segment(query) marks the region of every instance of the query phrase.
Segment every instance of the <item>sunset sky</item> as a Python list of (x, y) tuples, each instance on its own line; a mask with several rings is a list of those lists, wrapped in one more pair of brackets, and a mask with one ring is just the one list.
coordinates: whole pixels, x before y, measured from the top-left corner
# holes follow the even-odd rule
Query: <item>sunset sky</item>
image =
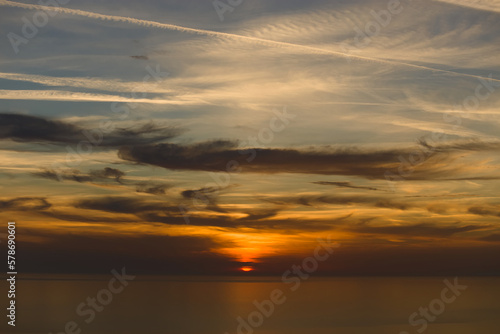
[(500, 274), (500, 0), (329, 1), (320, 0), (220, 1), (216, 10), (212, 1), (153, 0), (149, 1), (60, 1), (62, 8), (48, 12), (35, 1), (0, 1), (0, 219), (4, 228), (8, 220), (18, 222), (19, 271), (38, 273), (102, 273), (123, 265), (138, 274), (278, 274), (312, 254), (321, 239), (341, 244), (334, 256), (321, 264), (317, 275), (436, 275), (453, 273), (467, 275)]

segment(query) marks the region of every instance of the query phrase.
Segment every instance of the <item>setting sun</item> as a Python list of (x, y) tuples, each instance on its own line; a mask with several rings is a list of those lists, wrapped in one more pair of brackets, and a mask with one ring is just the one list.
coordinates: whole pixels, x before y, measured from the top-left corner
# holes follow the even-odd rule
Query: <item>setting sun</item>
[(254, 268), (250, 266), (244, 266), (239, 269), (244, 272), (249, 272), (254, 270)]

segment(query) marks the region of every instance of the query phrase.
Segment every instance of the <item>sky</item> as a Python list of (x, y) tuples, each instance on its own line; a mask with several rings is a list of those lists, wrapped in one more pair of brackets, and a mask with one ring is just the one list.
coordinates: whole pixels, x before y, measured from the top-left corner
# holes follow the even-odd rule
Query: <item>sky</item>
[(20, 271), (43, 274), (58, 273), (103, 273), (122, 265), (139, 274), (252, 275), (278, 275), (312, 255), (317, 246), (329, 242), (339, 244), (333, 256), (318, 267), (318, 275), (499, 275), (500, 251), (500, 137), (500, 0), (287, 1), (283, 0), (181, 1), (0, 1), (0, 222), (16, 221)]

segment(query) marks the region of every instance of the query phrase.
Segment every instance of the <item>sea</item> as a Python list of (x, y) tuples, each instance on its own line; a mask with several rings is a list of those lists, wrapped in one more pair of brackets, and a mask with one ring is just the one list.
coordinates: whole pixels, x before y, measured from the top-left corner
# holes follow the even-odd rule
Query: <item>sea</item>
[(407, 334), (411, 333), (444, 334), (500, 334), (500, 277), (310, 277), (285, 282), (279, 277), (267, 277), (143, 276), (136, 275), (133, 279), (120, 281), (111, 274), (94, 276), (61, 275), (57, 276), (18, 276), (15, 288), (15, 327), (8, 324), (8, 284), (2, 284), (3, 322), (0, 326), (2, 333), (34, 334), (42, 333), (91, 334), (227, 334)]

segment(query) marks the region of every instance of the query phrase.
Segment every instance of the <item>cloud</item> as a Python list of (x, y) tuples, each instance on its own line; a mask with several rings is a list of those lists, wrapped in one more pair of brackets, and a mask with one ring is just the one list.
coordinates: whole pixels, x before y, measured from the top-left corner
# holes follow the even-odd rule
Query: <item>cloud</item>
[(461, 226), (457, 225), (447, 226), (441, 226), (433, 224), (421, 223), (422, 224), (404, 225), (376, 226), (370, 226), (363, 224), (346, 228), (349, 230), (358, 233), (374, 235), (378, 234), (391, 235), (403, 237), (435, 237), (440, 238), (449, 237), (455, 234), (460, 233), (484, 229), (490, 227), (489, 225), (471, 225)]
[(0, 99), (9, 100), (29, 100), (52, 101), (94, 102), (109, 102), (132, 103), (157, 104), (162, 105), (186, 105), (199, 104), (203, 101), (186, 99), (180, 97), (177, 99), (153, 98), (130, 98), (119, 95), (90, 93), (58, 90), (0, 90)]
[(57, 172), (53, 170), (48, 169), (38, 172), (32, 173), (36, 176), (57, 181), (66, 180), (73, 181), (81, 183), (90, 182), (101, 182), (111, 180), (113, 180), (119, 183), (122, 183), (122, 177), (126, 174), (118, 169), (106, 167), (101, 170), (92, 170), (87, 174), (83, 174), (77, 170), (69, 170), (61, 172)]
[[(161, 23), (154, 21), (137, 19), (128, 17), (109, 15), (105, 15), (92, 12), (75, 9), (19, 3), (14, 1), (0, 0), (0, 5), (35, 10), (47, 10), (107, 21), (120, 22), (125, 22), (142, 26), (176, 31), (219, 38), (226, 38), (230, 40), (251, 42), (251, 43), (275, 47), (285, 48), (299, 52), (303, 52), (311, 54), (327, 55), (337, 57), (348, 57), (352, 59), (368, 62), (375, 62), (381, 64), (424, 70), (437, 73), (442, 73), (454, 76), (458, 76), (485, 79), (488, 79), (478, 75), (463, 73), (421, 65), (414, 64), (396, 60), (379, 58), (367, 56), (311, 46), (286, 42), (270, 40), (268, 39), (223, 32), (201, 29), (190, 28), (172, 24)], [(498, 79), (490, 79), (494, 81), (500, 82)]]
[(278, 208), (273, 208), (269, 209), (264, 209), (252, 210), (252, 212), (247, 213), (247, 217), (241, 218), (242, 220), (253, 221), (257, 221), (262, 220), (276, 216), (280, 211), (280, 209)]
[(185, 190), (181, 192), (181, 196), (186, 199), (192, 200), (199, 205), (203, 205), (206, 206), (206, 209), (211, 211), (223, 213), (227, 213), (227, 211), (221, 208), (218, 204), (217, 200), (220, 194), (220, 191), (224, 188), (212, 187), (205, 187), (195, 190)]
[[(318, 231), (331, 229), (333, 225), (342, 221), (351, 216), (332, 217), (326, 222), (310, 220), (279, 219), (267, 220), (267, 218), (272, 218), (278, 213), (278, 209), (260, 209), (247, 213), (246, 217), (237, 219), (227, 215), (225, 211), (209, 206), (204, 209), (217, 212), (218, 214), (205, 215), (195, 211), (188, 212), (189, 222), (186, 222), (185, 217), (180, 205), (175, 203), (165, 203), (165, 201), (153, 200), (133, 197), (115, 196), (108, 196), (104, 197), (96, 197), (77, 200), (74, 204), (75, 208), (83, 210), (90, 210), (99, 211), (117, 214), (128, 214), (135, 215), (139, 221), (146, 223), (158, 223), (171, 225), (211, 226), (215, 227), (236, 228), (247, 227), (261, 230), (272, 229), (285, 229), (291, 231)], [(97, 216), (91, 220), (98, 220)]]
[(496, 0), (433, 0), (436, 1), (446, 3), (467, 8), (471, 8), (476, 10), (480, 10), (493, 12), (500, 13), (500, 1)]
[(431, 151), (436, 152), (467, 151), (496, 151), (500, 150), (500, 141), (496, 140), (485, 141), (476, 139), (473, 139), (465, 141), (460, 141), (444, 143), (440, 143), (439, 145), (432, 145), (427, 142), (424, 138), (419, 139), (419, 144), (423, 146)]
[[(348, 147), (344, 148), (321, 147), (304, 149), (268, 148), (238, 148), (237, 141), (217, 140), (188, 145), (166, 143), (143, 146), (129, 146), (121, 147), (118, 153), (119, 157), (128, 161), (153, 165), (175, 170), (191, 170), (221, 172), (228, 171), (228, 167), (236, 163), (241, 172), (262, 173), (298, 173), (332, 175), (347, 175), (360, 176), (370, 179), (385, 179), (385, 172), (393, 170), (397, 173), (402, 164), (400, 160), (417, 152), (414, 148), (407, 148), (388, 150), (371, 150)], [(430, 149), (420, 150), (426, 159), (424, 163), (405, 167), (410, 167), (415, 170), (404, 179), (421, 180), (447, 177), (461, 171), (448, 164), (462, 151), (495, 151), (500, 149), (500, 144), (496, 142), (486, 142), (474, 141), (462, 143), (437, 145)]]
[[(421, 148), (408, 147), (390, 150), (374, 150), (349, 147), (340, 148), (326, 147), (311, 147), (304, 149), (272, 148), (238, 148), (238, 141), (216, 140), (187, 145), (168, 143), (140, 146), (124, 146), (119, 149), (118, 156), (123, 160), (167, 168), (166, 169), (220, 172), (226, 172), (236, 168), (242, 173), (298, 173), (309, 174), (359, 176), (369, 179), (387, 179), (386, 173), (393, 173), (397, 176), (402, 172), (405, 176), (393, 180), (450, 180), (453, 176), (458, 177), (464, 173), (470, 174), (471, 165), (453, 164), (463, 152), (481, 152), (498, 151), (500, 146), (499, 142), (489, 142), (473, 141), (443, 144), (431, 146), (427, 143), (421, 143)], [(317, 184), (327, 184), (354, 188), (349, 183), (328, 183), (322, 182)], [(411, 164), (407, 160), (417, 152), (419, 163)], [(468, 176), (463, 179), (476, 178), (476, 176)], [(496, 178), (495, 174), (484, 177)], [(475, 172), (482, 166), (476, 166)]]
[(397, 158), (404, 151), (389, 151), (369, 152), (353, 149), (315, 149), (301, 151), (293, 149), (267, 149), (263, 148), (237, 149), (238, 143), (234, 141), (218, 140), (188, 145), (168, 144), (163, 144), (144, 146), (131, 146), (119, 148), (119, 157), (128, 161), (148, 164), (176, 170), (192, 170), (221, 172), (227, 171), (228, 163), (234, 161), (238, 163), (243, 172), (266, 173), (277, 173), (281, 172), (296, 173), (356, 175), (363, 175), (373, 177), (382, 177), (388, 166), (392, 165), (396, 166)]
[[(94, 77), (90, 78), (86, 77), (59, 77), (17, 73), (10, 73), (0, 72), (0, 79), (19, 81), (34, 83), (46, 86), (85, 89), (119, 92), (130, 92), (140, 90), (150, 93), (166, 93), (171, 92), (171, 90), (156, 84), (147, 84), (142, 81), (138, 82), (133, 82), (116, 79), (103, 79)], [(35, 91), (27, 91), (34, 95)]]
[[(369, 246), (347, 243), (340, 241), (341, 246), (332, 254), (331, 260), (323, 262), (315, 274), (320, 275), (353, 276), (452, 276), (499, 275), (500, 247), (495, 244), (489, 244), (482, 246), (477, 246), (450, 244), (441, 242), (424, 245), (420, 244), (412, 245), (405, 243), (395, 243), (385, 242), (381, 244), (373, 244)], [(280, 275), (294, 264), (301, 263), (305, 255), (287, 255), (280, 254), (261, 258), (259, 263), (254, 265), (259, 271), (273, 273)]]
[(116, 196), (112, 197), (101, 197), (78, 200), (74, 205), (76, 208), (102, 211), (114, 213), (122, 213), (137, 214), (145, 212), (154, 211), (180, 213), (178, 206), (165, 204), (163, 201), (149, 201), (135, 198)]
[(345, 196), (323, 195), (298, 195), (300, 196), (280, 197), (272, 197), (262, 198), (262, 200), (279, 205), (288, 205), (292, 204), (312, 207), (326, 204), (339, 205), (345, 206), (346, 205), (362, 204), (382, 208), (387, 208), (401, 210), (406, 210), (417, 207), (415, 204), (395, 201), (384, 197), (376, 198), (378, 197), (358, 196)]
[(91, 215), (90, 214), (69, 212), (62, 210), (49, 210), (43, 211), (37, 213), (46, 217), (55, 218), (62, 221), (69, 222), (74, 222), (97, 223), (136, 223), (140, 222), (138, 218), (131, 218), (115, 216), (111, 217), (107, 216)]
[[(109, 197), (99, 197), (79, 200), (73, 205), (79, 209), (94, 210), (113, 213), (130, 214), (136, 215), (141, 220), (152, 223), (162, 223), (172, 225), (185, 225), (186, 221), (180, 208), (180, 205), (175, 203), (169, 204), (161, 201), (118, 196), (111, 196)], [(190, 214), (190, 225), (211, 226), (229, 227), (231, 226), (235, 227), (239, 225), (235, 223), (233, 219), (220, 215), (216, 217), (197, 216), (196, 214)], [(218, 212), (226, 212), (222, 209), (218, 210), (218, 205), (214, 203), (208, 205), (205, 209)]]
[(98, 229), (93, 232), (67, 233), (67, 229), (52, 230), (48, 231), (29, 228), (25, 228), (24, 233), (42, 242), (32, 242), (27, 238), (19, 241), (19, 256), (26, 259), (23, 265), (27, 272), (52, 273), (109, 273), (110, 268), (118, 269), (126, 266), (128, 274), (188, 274), (227, 273), (237, 268), (238, 264), (228, 257), (209, 251), (213, 249), (231, 246), (231, 242), (223, 242), (209, 237), (199, 236), (179, 236), (144, 234), (131, 233), (127, 235), (104, 233)]
[(468, 212), (477, 215), (485, 216), (489, 216), (500, 217), (500, 209), (498, 208), (483, 206), (473, 206), (468, 209)]
[(130, 58), (141, 60), (148, 60), (149, 58), (148, 56), (144, 55), (134, 55), (129, 57), (132, 57)]
[(314, 184), (329, 186), (335, 186), (343, 188), (363, 189), (364, 190), (372, 190), (376, 191), (379, 190), (379, 189), (371, 187), (359, 186), (352, 185), (350, 182), (340, 182), (322, 181), (319, 181), (315, 182), (311, 182)]
[(500, 242), (500, 235), (499, 233), (495, 233), (481, 238), (479, 238), (479, 240), (491, 242)]
[(141, 193), (145, 193), (155, 195), (165, 195), (167, 190), (172, 187), (172, 185), (163, 183), (157, 183), (149, 181), (147, 182), (140, 182), (136, 184), (136, 192)]
[(33, 116), (8, 113), (0, 113), (0, 139), (9, 139), (18, 142), (27, 142), (61, 144), (77, 144), (81, 142), (90, 142), (103, 147), (115, 147), (123, 145), (140, 144), (149, 144), (163, 141), (179, 135), (180, 131), (172, 127), (159, 126), (152, 123), (140, 124), (136, 126), (128, 128), (117, 128), (105, 134), (99, 129), (83, 128), (70, 123)]
[(21, 197), (5, 200), (0, 200), (0, 209), (4, 210), (21, 211), (35, 211), (49, 209), (52, 205), (48, 202), (46, 198), (42, 197)]
[(32, 173), (33, 175), (47, 179), (57, 181), (72, 181), (80, 183), (86, 183), (99, 184), (111, 181), (115, 182), (123, 186), (129, 186), (134, 187), (136, 192), (141, 193), (145, 193), (153, 195), (165, 195), (167, 190), (172, 187), (172, 184), (163, 183), (163, 182), (148, 181), (142, 182), (144, 181), (136, 182), (124, 179), (126, 173), (116, 168), (106, 167), (103, 169), (95, 170), (91, 170), (87, 173), (84, 173), (78, 170), (74, 169), (55, 171), (57, 170), (47, 169)]

